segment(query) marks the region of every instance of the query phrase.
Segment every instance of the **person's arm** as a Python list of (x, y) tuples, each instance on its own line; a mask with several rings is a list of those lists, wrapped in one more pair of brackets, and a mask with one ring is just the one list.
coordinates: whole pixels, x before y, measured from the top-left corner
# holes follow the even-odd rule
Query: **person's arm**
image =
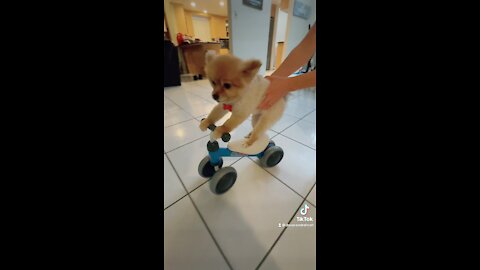
[(305, 74), (290, 78), (286, 79), (287, 85), (286, 90), (290, 91), (294, 91), (310, 87), (316, 86), (316, 70), (315, 70)]
[(304, 65), (311, 58), (315, 52), (316, 48), (316, 21), (307, 34), (297, 47), (294, 48), (287, 57), (278, 68), (270, 75), (272, 76), (287, 77)]

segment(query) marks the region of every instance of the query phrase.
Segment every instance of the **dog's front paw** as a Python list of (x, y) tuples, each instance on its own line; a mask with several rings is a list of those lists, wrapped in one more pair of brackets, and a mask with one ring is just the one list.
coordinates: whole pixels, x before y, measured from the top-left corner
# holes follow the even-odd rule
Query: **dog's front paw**
[(247, 148), (252, 144), (247, 141), (245, 141), (242, 143), (242, 147), (245, 148)]
[(218, 128), (217, 126), (212, 134), (213, 139), (216, 140), (220, 138), (223, 134), (228, 132), (228, 130), (223, 126), (218, 126)]
[(256, 138), (252, 138), (254, 137), (250, 134), (250, 135), (245, 141), (244, 139), (243, 146), (243, 147), (247, 148), (253, 144), (256, 140)]
[(210, 121), (206, 120), (208, 119), (203, 119), (200, 123), (199, 127), (201, 131), (205, 131), (207, 130), (209, 125), (211, 124)]

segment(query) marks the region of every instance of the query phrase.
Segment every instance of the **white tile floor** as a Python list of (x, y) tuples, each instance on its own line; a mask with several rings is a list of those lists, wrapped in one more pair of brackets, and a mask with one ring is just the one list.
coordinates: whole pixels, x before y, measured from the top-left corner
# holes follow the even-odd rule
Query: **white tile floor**
[[(285, 154), (283, 160), (276, 167), (265, 169), (260, 166), (257, 158), (246, 157), (224, 158), (224, 166), (233, 166), (238, 172), (236, 184), (224, 195), (215, 195), (209, 190), (208, 180), (199, 176), (197, 170), (199, 162), (207, 153), (206, 145), (209, 133), (200, 131), (198, 127), (200, 120), (207, 115), (216, 103), (211, 97), (211, 89), (207, 80), (182, 83), (182, 86), (164, 88), (164, 166), (165, 170), (164, 195), (164, 245), (165, 269), (315, 269), (316, 263), (315, 255), (316, 211), (316, 89), (308, 89), (297, 91), (290, 95), (286, 112), (282, 118), (268, 133), (278, 146), (281, 146)], [(251, 123), (249, 119), (232, 133), (232, 139), (244, 137), (251, 129)], [(312, 217), (314, 221), (299, 221), (296, 217)], [(310, 207), (307, 215), (301, 215), (300, 210), (306, 206)], [(294, 227), (294, 224), (313, 224), (314, 226)], [(223, 123), (230, 115), (226, 115), (218, 124)], [(220, 142), (220, 146), (225, 147), (226, 143)]]

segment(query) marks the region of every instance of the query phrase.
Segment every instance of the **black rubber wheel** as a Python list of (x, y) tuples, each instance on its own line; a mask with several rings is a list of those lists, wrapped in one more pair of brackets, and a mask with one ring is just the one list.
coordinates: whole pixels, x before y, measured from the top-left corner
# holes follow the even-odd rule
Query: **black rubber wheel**
[(225, 133), (221, 135), (223, 136), (221, 137), (224, 142), (228, 142), (231, 138), (231, 135), (229, 133)]
[(213, 193), (218, 194), (222, 194), (229, 190), (234, 184), (236, 180), (237, 176), (237, 173), (234, 167), (226, 167), (222, 168), (216, 172), (210, 180), (210, 188)]
[(284, 153), (282, 148), (281, 148), (277, 146), (272, 146), (267, 149), (264, 154), (260, 160), (260, 164), (261, 163), (263, 167), (272, 167), (278, 164), (283, 158)]
[[(214, 166), (211, 165), (209, 156), (205, 156), (207, 157), (204, 157), (200, 163), (199, 162), (198, 171), (199, 175), (205, 178), (207, 178), (211, 177), (215, 174), (215, 170)], [(223, 159), (220, 159), (219, 169), (220, 168), (222, 168), (223, 164)]]

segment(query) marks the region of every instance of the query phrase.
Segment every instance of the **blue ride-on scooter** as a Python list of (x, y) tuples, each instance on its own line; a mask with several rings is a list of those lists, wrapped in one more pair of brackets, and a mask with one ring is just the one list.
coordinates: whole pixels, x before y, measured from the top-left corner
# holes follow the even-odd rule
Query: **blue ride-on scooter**
[[(236, 169), (230, 166), (223, 167), (223, 161), (222, 157), (230, 157), (255, 156), (259, 158), (260, 164), (264, 167), (272, 167), (276, 165), (282, 160), (284, 153), (281, 147), (275, 145), (275, 144), (266, 134), (261, 137), (253, 144), (246, 149), (243, 145), (243, 140), (239, 140), (228, 143), (227, 148), (220, 148), (218, 142), (211, 137), (210, 141), (207, 144), (208, 155), (204, 158), (203, 158), (198, 167), (198, 171), (201, 177), (210, 178), (210, 188), (213, 193), (218, 194), (222, 194), (229, 190), (235, 183), (237, 176)], [(229, 142), (231, 137), (229, 133), (224, 133), (221, 137), (224, 142)], [(216, 127), (213, 123), (207, 128), (214, 132)]]

